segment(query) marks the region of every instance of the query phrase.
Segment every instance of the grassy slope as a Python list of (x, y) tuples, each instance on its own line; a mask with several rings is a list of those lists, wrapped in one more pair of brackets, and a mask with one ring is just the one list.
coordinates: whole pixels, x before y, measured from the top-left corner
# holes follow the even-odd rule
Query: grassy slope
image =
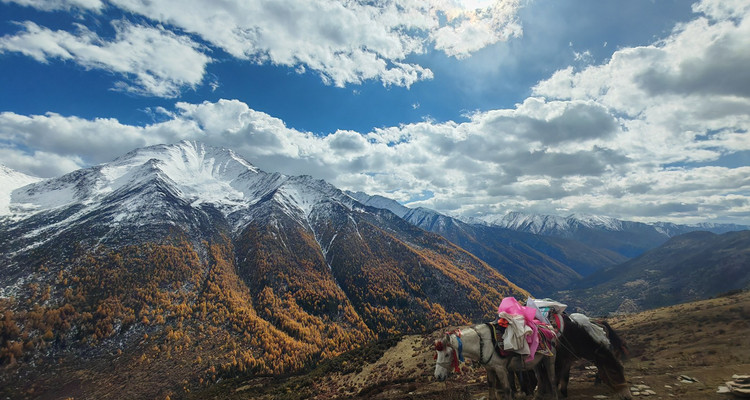
[[(632, 357), (625, 365), (626, 374), (631, 384), (646, 384), (658, 394), (649, 398), (677, 398), (686, 400), (727, 399), (726, 395), (716, 394), (717, 387), (733, 375), (750, 373), (750, 323), (745, 316), (750, 315), (750, 292), (745, 291), (712, 299), (673, 306), (612, 318), (610, 322), (629, 344)], [(464, 363), (464, 374), (452, 376), (446, 383), (434, 382), (431, 343), (441, 332), (430, 334), (405, 336), (399, 341), (381, 342), (331, 360), (308, 374), (286, 378), (225, 381), (207, 391), (193, 394), (193, 398), (266, 399), (338, 398), (417, 399), (477, 399), (487, 395), (484, 370)], [(611, 394), (607, 387), (593, 384), (593, 372), (584, 368), (589, 364), (581, 363), (572, 372), (569, 400), (589, 399), (593, 396)], [(681, 374), (698, 379), (696, 383), (682, 383), (677, 380)]]

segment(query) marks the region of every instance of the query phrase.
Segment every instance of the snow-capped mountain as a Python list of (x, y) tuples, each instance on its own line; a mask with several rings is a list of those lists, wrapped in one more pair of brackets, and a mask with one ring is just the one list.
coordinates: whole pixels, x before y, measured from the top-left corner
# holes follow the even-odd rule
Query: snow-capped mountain
[[(355, 201), (327, 183), (304, 176), (293, 177), (263, 172), (228, 149), (216, 148), (196, 142), (184, 141), (174, 145), (159, 145), (136, 150), (108, 163), (72, 172), (61, 177), (28, 184), (10, 191), (5, 216), (20, 223), (12, 225), (9, 230), (23, 233), (0, 244), (7, 248), (19, 248), (13, 243), (24, 243), (22, 250), (28, 251), (54, 238), (71, 232), (95, 219), (98, 227), (97, 241), (101, 242), (123, 229), (152, 224), (177, 226), (189, 232), (210, 232), (222, 225), (232, 234), (251, 221), (258, 213), (252, 208), (260, 202), (270, 200), (278, 204), (288, 215), (305, 224), (313, 208), (319, 203), (334, 201), (351, 208)], [(222, 216), (219, 224), (212, 223), (214, 214)], [(24, 183), (23, 179), (13, 175), (17, 181)]]
[[(7, 213), (19, 218), (71, 207), (79, 207), (80, 211), (65, 220), (65, 224), (74, 223), (76, 219), (101, 207), (108, 207), (122, 195), (147, 186), (161, 187), (190, 208), (199, 209), (205, 206), (213, 207), (225, 217), (230, 219), (248, 221), (236, 215), (270, 194), (290, 212), (301, 218), (306, 217), (312, 206), (323, 198), (337, 197), (343, 201), (348, 198), (323, 181), (316, 181), (308, 177), (291, 177), (263, 172), (235, 154), (232, 150), (211, 147), (197, 142), (183, 141), (176, 145), (160, 145), (136, 150), (109, 163), (73, 172), (56, 179), (52, 179), (12, 191)], [(144, 196), (138, 197), (129, 196), (127, 204), (121, 204), (117, 214), (109, 211), (113, 223), (137, 219), (142, 223), (144, 215), (133, 214), (133, 210), (142, 210), (145, 202), (152, 200), (145, 191)]]
[[(275, 295), (289, 294), (293, 300), (301, 292), (303, 309), (316, 309), (327, 303), (324, 312), (333, 315), (341, 312), (335, 307), (367, 306), (359, 320), (372, 325), (369, 337), (376, 334), (392, 313), (372, 310), (398, 300), (405, 312), (415, 312), (421, 324), (434, 318), (427, 315), (435, 303), (448, 312), (484, 313), (486, 299), (448, 301), (456, 291), (470, 293), (478, 288), (499, 299), (501, 290), (524, 293), (501, 274), (444, 239), (414, 227), (387, 210), (366, 206), (324, 181), (307, 176), (291, 176), (264, 172), (228, 149), (212, 147), (198, 142), (184, 141), (176, 144), (153, 146), (135, 150), (111, 162), (19, 187), (11, 192), (7, 215), (0, 224), (0, 298), (20, 294), (35, 270), (69, 269), (82, 254), (97, 253), (101, 247), (116, 252), (126, 248), (179, 243), (199, 253), (207, 264), (217, 257), (215, 247), (218, 243), (230, 256), (226, 256), (250, 292), (267, 299), (269, 287)], [(402, 331), (413, 326), (417, 318), (400, 318)], [(55, 275), (33, 278), (54, 285)], [(384, 297), (376, 294), (394, 292)]]
[(689, 225), (684, 225), (669, 223), (655, 223), (651, 224), (621, 220), (609, 217), (578, 214), (573, 214), (565, 217), (552, 215), (530, 214), (518, 212), (509, 212), (503, 215), (489, 215), (478, 218), (473, 218), (466, 221), (471, 223), (497, 227), (546, 236), (574, 239), (593, 246), (605, 248), (619, 253), (629, 258), (637, 256), (662, 244), (672, 237), (694, 231), (708, 231), (714, 233), (723, 233), (750, 229), (749, 226), (730, 224), (713, 224), (709, 223)]
[(393, 200), (380, 196), (370, 196), (364, 193), (347, 193), (365, 205), (390, 210), (415, 226), (440, 235), (475, 255), (516, 283), (538, 295), (575, 281), (597, 269), (624, 262), (627, 258), (610, 250), (593, 247), (581, 242), (565, 238), (539, 235), (521, 230), (489, 225), (481, 221), (468, 222), (421, 207), (412, 209), (404, 206)]
[(377, 208), (389, 210), (403, 219), (413, 209), (402, 205), (395, 200), (378, 195), (369, 195), (363, 192), (358, 192), (346, 191), (346, 194), (365, 205)]
[[(563, 244), (567, 248), (578, 247), (577, 251), (589, 254), (604, 251), (599, 256), (593, 257), (587, 255), (581, 256), (587, 262), (577, 262), (568, 258), (562, 263), (585, 275), (595, 270), (639, 255), (662, 244), (672, 237), (686, 233), (700, 230), (718, 233), (750, 229), (749, 226), (730, 224), (709, 224), (681, 225), (669, 223), (658, 223), (650, 224), (621, 220), (609, 217), (583, 214), (574, 214), (563, 216), (509, 212), (505, 214), (493, 214), (480, 217), (450, 217), (422, 207), (413, 209), (404, 206), (394, 200), (379, 196), (370, 196), (361, 192), (356, 193), (348, 192), (348, 194), (364, 204), (389, 210), (420, 228), (440, 234), (465, 247), (470, 245), (462, 241), (458, 236), (467, 235), (475, 238), (478, 232), (485, 228), (492, 229), (499, 229), (504, 231), (492, 230), (489, 234), (495, 238), (508, 236), (510, 231), (551, 238), (559, 238), (574, 241)], [(538, 243), (533, 247), (550, 249), (558, 246)], [(516, 236), (514, 240), (528, 241), (533, 239)], [(519, 282), (524, 282), (524, 277), (513, 277)], [(541, 287), (527, 281), (528, 287)]]
[(377, 195), (369, 195), (363, 192), (356, 192), (346, 191), (347, 194), (359, 202), (368, 206), (388, 210), (412, 224), (428, 231), (439, 233), (449, 225), (460, 223), (459, 220), (424, 207), (412, 208), (407, 207), (392, 199)]
[(475, 223), (482, 223), (488, 225), (537, 234), (549, 235), (560, 234), (571, 231), (582, 226), (586, 227), (612, 231), (618, 231), (623, 229), (623, 221), (608, 217), (578, 214), (573, 214), (565, 217), (561, 216), (537, 214), (530, 214), (518, 212), (509, 212), (503, 215), (493, 214), (470, 220)]
[(724, 233), (732, 231), (746, 230), (750, 227), (744, 225), (708, 223), (688, 224), (678, 224), (662, 222), (650, 223), (644, 223), (625, 221), (609, 217), (583, 214), (572, 214), (566, 217), (561, 216), (515, 212), (509, 212), (503, 215), (498, 214), (486, 215), (479, 218), (470, 218), (465, 221), (472, 223), (477, 223), (543, 235), (568, 235), (572, 232), (584, 228), (596, 229), (613, 232), (623, 231), (637, 227), (650, 227), (667, 238), (698, 230), (709, 231), (715, 233)]

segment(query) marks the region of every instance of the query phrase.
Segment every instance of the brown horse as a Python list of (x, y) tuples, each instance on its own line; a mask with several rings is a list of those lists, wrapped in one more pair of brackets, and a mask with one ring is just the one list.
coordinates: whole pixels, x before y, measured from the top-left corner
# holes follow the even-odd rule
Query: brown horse
[(459, 329), (445, 334), (441, 339), (435, 341), (434, 346), (436, 352), (436, 363), (434, 375), (437, 380), (442, 382), (454, 371), (459, 372), (459, 364), (464, 357), (472, 360), (484, 366), (488, 373), (489, 395), (489, 400), (504, 399), (513, 399), (513, 394), (509, 380), (509, 372), (534, 370), (538, 381), (538, 388), (535, 399), (557, 399), (557, 394), (554, 365), (555, 361), (554, 350), (552, 357), (538, 353), (532, 360), (526, 362), (526, 355), (511, 353), (501, 354), (495, 347), (494, 334), (490, 324), (483, 324), (475, 326)]
[(563, 397), (567, 397), (567, 389), (570, 373), (570, 369), (574, 361), (584, 359), (591, 361), (598, 367), (599, 375), (603, 381), (615, 391), (618, 399), (633, 399), (624, 374), (624, 369), (620, 361), (627, 355), (627, 348), (624, 342), (606, 322), (599, 327), (582, 314), (563, 314), (564, 327), (558, 342), (555, 366), (557, 380)]

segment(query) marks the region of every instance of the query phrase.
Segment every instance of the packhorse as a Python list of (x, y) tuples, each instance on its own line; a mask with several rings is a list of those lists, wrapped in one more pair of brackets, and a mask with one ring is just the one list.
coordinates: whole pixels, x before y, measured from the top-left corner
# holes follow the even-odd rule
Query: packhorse
[(487, 323), (470, 327), (466, 327), (445, 333), (441, 339), (435, 341), (434, 346), (436, 353), (436, 363), (434, 375), (437, 380), (442, 382), (453, 372), (460, 372), (460, 362), (467, 358), (485, 367), (487, 374), (490, 400), (505, 399), (513, 399), (513, 393), (509, 379), (509, 372), (528, 371), (534, 370), (538, 383), (538, 388), (535, 399), (557, 399), (557, 393), (555, 373), (555, 352), (554, 345), (550, 350), (551, 356), (537, 352), (532, 359), (528, 355), (505, 351), (501, 354), (500, 350), (496, 347), (497, 341), (495, 333), (498, 328), (498, 323)]
[(582, 314), (566, 314), (561, 314), (563, 321), (562, 333), (558, 339), (557, 352), (555, 363), (556, 379), (563, 397), (567, 397), (571, 365), (577, 360), (585, 359), (594, 363), (599, 371), (598, 376), (615, 391), (617, 398), (624, 399), (632, 399), (621, 362), (627, 355), (627, 348), (624, 342), (609, 324), (603, 321), (595, 324)]

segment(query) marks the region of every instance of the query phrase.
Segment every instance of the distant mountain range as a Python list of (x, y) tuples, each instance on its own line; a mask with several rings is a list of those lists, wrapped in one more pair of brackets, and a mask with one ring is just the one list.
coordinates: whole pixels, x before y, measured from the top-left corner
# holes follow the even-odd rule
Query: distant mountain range
[(709, 224), (681, 225), (669, 223), (648, 224), (598, 216), (573, 215), (566, 217), (510, 212), (501, 216), (497, 215), (459, 220), (425, 208), (408, 208), (393, 200), (380, 196), (371, 196), (361, 192), (346, 192), (351, 196), (364, 204), (389, 210), (418, 227), (441, 235), (476, 255), (522, 287), (541, 297), (567, 286), (596, 271), (617, 265), (663, 244), (672, 237), (695, 231), (723, 233), (750, 229), (750, 226), (731, 224)]
[(527, 214), (516, 212), (510, 212), (502, 216), (490, 215), (471, 221), (478, 223), (546, 236), (561, 237), (577, 240), (597, 248), (603, 248), (611, 250), (630, 258), (634, 257), (665, 242), (672, 237), (695, 231), (707, 231), (715, 233), (723, 233), (750, 229), (748, 225), (704, 223), (690, 225), (681, 225), (672, 223), (660, 222), (647, 224), (638, 222), (624, 221), (608, 217), (585, 215), (572, 215), (565, 217), (546, 215)]
[(410, 209), (401, 205), (395, 201), (379, 196), (369, 196), (363, 193), (346, 192), (351, 196), (364, 204), (389, 210), (411, 223), (420, 228), (440, 235), (470, 252), (484, 261), (514, 282), (537, 296), (579, 280), (583, 276), (601, 268), (618, 264), (628, 259), (612, 250), (591, 247), (580, 241), (565, 238), (539, 235), (486, 224), (468, 223), (425, 208)]
[(553, 297), (589, 315), (606, 315), (612, 313), (628, 313), (712, 297), (733, 290), (750, 288), (750, 230), (718, 234), (702, 231), (692, 232), (674, 237), (661, 246), (621, 265), (600, 270), (571, 285), (570, 289), (554, 293)]

